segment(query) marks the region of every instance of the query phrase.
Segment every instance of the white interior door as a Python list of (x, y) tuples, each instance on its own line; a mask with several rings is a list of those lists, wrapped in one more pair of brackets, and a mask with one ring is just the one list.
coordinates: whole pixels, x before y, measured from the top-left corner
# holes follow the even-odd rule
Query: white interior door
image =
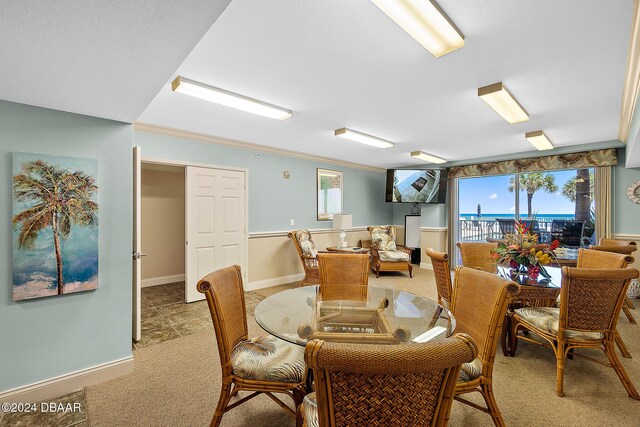
[(196, 288), (198, 280), (212, 271), (235, 264), (239, 264), (246, 282), (246, 246), (247, 242), (246, 221), (246, 174), (242, 171), (227, 170), (187, 166), (186, 183), (186, 253), (185, 268), (186, 272), (185, 285), (185, 294), (187, 302), (203, 299), (204, 295), (199, 293)]
[(133, 260), (132, 265), (132, 337), (137, 343), (141, 337), (141, 236), (141, 147), (137, 146), (133, 148), (133, 241), (132, 247), (133, 251), (132, 256)]

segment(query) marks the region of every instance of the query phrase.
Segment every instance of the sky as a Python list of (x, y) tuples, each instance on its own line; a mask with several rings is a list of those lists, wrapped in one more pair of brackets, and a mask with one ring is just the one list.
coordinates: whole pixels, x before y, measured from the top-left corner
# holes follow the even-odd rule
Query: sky
[[(501, 175), (476, 178), (465, 178), (459, 180), (459, 213), (464, 214), (475, 214), (477, 210), (477, 205), (481, 204), (482, 213), (515, 214), (515, 194), (508, 191), (510, 175)], [(552, 172), (555, 177), (555, 183), (558, 188), (558, 192), (552, 194), (539, 190), (533, 195), (532, 209), (539, 214), (575, 214), (575, 204), (561, 194), (562, 187), (570, 178), (576, 176), (576, 169)], [(527, 197), (526, 192), (520, 191), (520, 216), (527, 216)]]

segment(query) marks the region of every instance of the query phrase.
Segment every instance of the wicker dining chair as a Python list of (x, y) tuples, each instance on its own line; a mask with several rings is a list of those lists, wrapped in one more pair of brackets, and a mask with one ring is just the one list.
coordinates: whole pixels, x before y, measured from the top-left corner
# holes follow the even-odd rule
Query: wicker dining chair
[(463, 266), (472, 268), (476, 268), (496, 275), (497, 269), (497, 265), (496, 261), (492, 256), (490, 251), (497, 248), (497, 243), (487, 242), (458, 242), (456, 245), (460, 251)]
[[(493, 373), (496, 351), (506, 313), (509, 300), (520, 293), (520, 285), (512, 281), (491, 273), (486, 272), (473, 268), (458, 266), (455, 271), (453, 295), (450, 308), (456, 318), (456, 331), (470, 335), (478, 346), (478, 357), (470, 363), (465, 363), (462, 367), (456, 388), (456, 400), (489, 414), (497, 427), (505, 425), (493, 393)], [(464, 399), (460, 395), (479, 391), (485, 400), (486, 408)]]
[[(564, 396), (563, 384), (565, 360), (570, 353), (573, 357), (580, 357), (613, 368), (631, 398), (640, 400), (638, 393), (616, 355), (614, 341), (617, 334), (616, 324), (630, 280), (639, 276), (638, 270), (631, 268), (605, 269), (595, 269), (562, 267), (561, 303), (559, 308), (549, 307), (527, 307), (515, 310), (512, 326), (512, 332), (517, 339), (525, 340), (552, 348), (555, 354), (557, 366), (556, 373), (556, 392), (558, 396)], [(601, 349), (608, 359), (609, 364), (597, 359), (573, 352), (573, 349)], [(540, 342), (527, 335), (516, 335), (520, 329), (534, 333), (545, 341)]]
[[(590, 250), (582, 249), (578, 250), (578, 255), (577, 268), (604, 269), (625, 268), (630, 264), (634, 262), (634, 258), (627, 254), (604, 250), (600, 250), (601, 246), (592, 246)], [(616, 331), (615, 341), (623, 357), (630, 358), (632, 357), (620, 334)], [(632, 323), (637, 323), (629, 308), (634, 306), (629, 300), (629, 298), (625, 295), (622, 309), (628, 319)], [(607, 246), (607, 248), (625, 248), (628, 252), (628, 246)]]
[[(590, 249), (594, 250), (610, 252), (626, 255), (630, 255), (637, 250), (637, 245), (635, 241), (608, 239), (600, 239), (600, 245), (594, 246), (590, 246)], [(625, 297), (625, 302), (622, 309), (630, 323), (637, 324), (637, 322), (632, 314), (630, 310), (636, 308), (629, 297)], [(629, 258), (628, 264), (632, 264), (635, 260), (633, 258)]]
[(476, 345), (468, 335), (457, 334), (452, 337), (441, 340), (417, 344), (392, 346), (388, 345), (337, 343), (312, 340), (306, 346), (305, 359), (309, 368), (313, 369), (316, 391), (306, 396), (300, 409), (305, 425), (325, 427), (334, 426), (447, 426), (458, 375), (462, 364), (473, 360), (477, 354)]
[(604, 246), (636, 246), (637, 248), (637, 242), (635, 241), (618, 239), (614, 239), (600, 238), (598, 244)]
[[(219, 399), (210, 425), (214, 427), (219, 425), (224, 413), (262, 393), (268, 396), (295, 418), (297, 414), (272, 393), (283, 393), (289, 395), (293, 400), (296, 408), (301, 403), (306, 391), (304, 380), (306, 369), (303, 357), (303, 347), (286, 342), (270, 335), (252, 338), (248, 338), (246, 311), (240, 266), (234, 265), (209, 274), (198, 282), (197, 290), (205, 295), (214, 326), (222, 370), (222, 386)], [(229, 405), (231, 398), (240, 391), (252, 391), (253, 393)]]
[(300, 258), (304, 270), (305, 276), (301, 282), (301, 286), (316, 285), (320, 283), (317, 257), (318, 253), (310, 233), (307, 229), (290, 231), (287, 236), (292, 240)]
[(368, 254), (320, 253), (318, 257), (320, 280), (320, 294), (324, 300), (346, 300), (365, 301), (367, 297), (367, 290), (369, 274), (369, 267), (370, 263)]
[(426, 253), (430, 258), (435, 277), (436, 287), (438, 295), (438, 303), (447, 308), (450, 306), (452, 292), (452, 287), (451, 272), (448, 260), (448, 255), (443, 252), (438, 252), (431, 248), (427, 248)]
[(370, 249), (371, 255), (371, 267), (376, 273), (377, 279), (381, 271), (408, 271), (410, 278), (412, 277), (411, 250), (401, 245), (396, 244), (396, 226), (373, 226), (367, 228), (372, 238)]

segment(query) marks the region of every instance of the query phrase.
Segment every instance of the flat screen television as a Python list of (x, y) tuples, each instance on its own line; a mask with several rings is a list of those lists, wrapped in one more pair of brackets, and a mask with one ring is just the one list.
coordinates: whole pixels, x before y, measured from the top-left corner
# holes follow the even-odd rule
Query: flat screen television
[(447, 169), (391, 169), (387, 171), (386, 189), (385, 198), (386, 202), (399, 203), (440, 204), (445, 203), (446, 197), (447, 179), (448, 173)]

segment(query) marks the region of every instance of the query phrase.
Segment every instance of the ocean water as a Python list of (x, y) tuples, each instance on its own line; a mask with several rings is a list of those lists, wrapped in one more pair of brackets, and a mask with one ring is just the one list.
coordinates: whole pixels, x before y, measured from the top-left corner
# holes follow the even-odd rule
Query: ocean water
[[(474, 220), (479, 219), (488, 221), (490, 220), (494, 220), (497, 218), (511, 218), (515, 219), (515, 214), (488, 213), (482, 213), (480, 217), (478, 217), (477, 212), (475, 213), (462, 213), (459, 215), (459, 219), (468, 220)], [(537, 214), (536, 219), (540, 222), (550, 222), (554, 219), (566, 219), (571, 220), (575, 219), (575, 215), (571, 214)], [(526, 215), (521, 215), (521, 219), (526, 219)]]

